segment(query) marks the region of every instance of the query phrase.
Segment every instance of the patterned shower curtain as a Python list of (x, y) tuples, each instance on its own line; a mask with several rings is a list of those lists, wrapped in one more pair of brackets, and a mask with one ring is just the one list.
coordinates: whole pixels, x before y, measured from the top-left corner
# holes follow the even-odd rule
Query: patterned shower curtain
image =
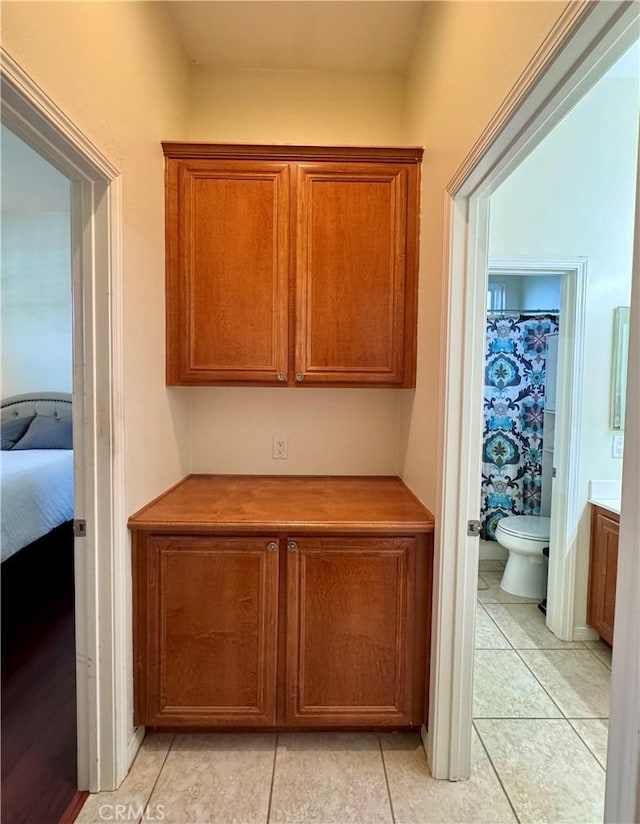
[(481, 516), (484, 539), (495, 540), (495, 530), (500, 519), (506, 516), (524, 514), (539, 515), (541, 504), (545, 371), (547, 350), (546, 335), (558, 331), (558, 314), (532, 316), (525, 313), (506, 313), (488, 317), (485, 369), (483, 454)]

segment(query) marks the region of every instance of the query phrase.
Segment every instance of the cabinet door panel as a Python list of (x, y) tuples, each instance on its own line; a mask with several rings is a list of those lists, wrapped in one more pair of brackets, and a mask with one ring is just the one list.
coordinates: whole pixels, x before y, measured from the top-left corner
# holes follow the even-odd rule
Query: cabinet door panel
[(591, 546), (588, 615), (589, 622), (610, 645), (613, 641), (619, 532), (619, 519), (599, 509), (594, 507), (591, 524)]
[(148, 544), (147, 713), (146, 723), (152, 725), (234, 724), (238, 725), (273, 724), (275, 720), (277, 641), (278, 553), (267, 551), (268, 538), (151, 537)]
[(300, 164), (298, 168), (298, 196), (296, 285), (296, 374), (303, 376), (304, 383), (340, 383), (402, 385), (404, 378), (405, 313), (405, 291), (407, 251), (408, 168), (391, 164), (318, 164)]
[(406, 725), (423, 718), (412, 719), (412, 689), (415, 623), (413, 581), (416, 542), (414, 538), (382, 539), (329, 538), (321, 539), (297, 538), (298, 550), (287, 553), (287, 685), (286, 722), (293, 725), (346, 726), (357, 724), (386, 725)]
[(289, 168), (288, 164), (262, 163), (211, 164), (195, 161), (179, 161), (169, 166), (170, 188), (168, 224), (178, 236), (168, 239), (168, 383), (278, 382), (278, 374), (287, 372), (288, 352), (289, 211)]

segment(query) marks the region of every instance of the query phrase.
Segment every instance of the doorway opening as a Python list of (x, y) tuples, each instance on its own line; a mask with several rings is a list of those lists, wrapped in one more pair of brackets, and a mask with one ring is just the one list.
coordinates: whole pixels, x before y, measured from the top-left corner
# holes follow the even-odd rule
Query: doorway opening
[(71, 267), (71, 182), (3, 125), (0, 136), (0, 174), (2, 189), (1, 297), (2, 333), (1, 385), (2, 411), (1, 493), (2, 545), (2, 820), (59, 818), (77, 792), (73, 501), (74, 479), (72, 421), (73, 350)]
[[(445, 613), (434, 612), (436, 642), (432, 696), (448, 688), (452, 701), (439, 702), (436, 724), (431, 723), (427, 744), (434, 773), (454, 780), (468, 776), (471, 736), (473, 661), (478, 554), (472, 519), (478, 516), (480, 492), (482, 415), (468, 414), (470, 409), (480, 408), (484, 375), (478, 353), (483, 352), (486, 333), (487, 274), (489, 230), (489, 199), (594, 84), (638, 38), (638, 12), (627, 3), (598, 4), (587, 7), (571, 4), (530, 67), (449, 184), (447, 205), (451, 242), (447, 250), (449, 314), (446, 400), (441, 418), (444, 449), (442, 490), (438, 510), (442, 525), (436, 547), (436, 563), (441, 564), (440, 586)], [(613, 702), (612, 727), (616, 733), (610, 741), (605, 809), (609, 819), (629, 819), (636, 795), (637, 742), (623, 724), (623, 706), (632, 707), (635, 700), (629, 689), (638, 665), (636, 626), (617, 626), (616, 643), (621, 652), (613, 657), (612, 689), (618, 700)], [(621, 524), (620, 555), (628, 574), (638, 567), (628, 550), (633, 533), (626, 529), (624, 516)], [(622, 501), (637, 493), (637, 477), (625, 467)], [(625, 579), (619, 578), (618, 597), (631, 612), (631, 591)], [(447, 511), (444, 502), (456, 501), (454, 511)], [(629, 375), (633, 375), (633, 353), (630, 349)], [(620, 662), (620, 675), (616, 676), (616, 659)], [(454, 626), (444, 626), (448, 615)], [(450, 421), (461, 421), (457, 428)]]
[[(511, 266), (502, 262), (490, 261), (489, 270), (484, 396), (482, 488), (480, 513), (481, 529), (480, 560), (508, 561), (508, 549), (499, 542), (495, 531), (506, 517), (536, 517), (550, 519), (555, 424), (558, 338), (562, 315), (562, 274), (544, 274), (543, 268), (531, 261), (524, 272), (521, 261)], [(535, 562), (533, 580), (513, 581), (513, 587), (530, 600), (537, 597), (546, 614), (546, 579), (544, 562), (541, 557)]]
[[(540, 602), (547, 624), (560, 639), (590, 641), (598, 637), (590, 627), (575, 624), (576, 540), (584, 506), (578, 486), (583, 395), (588, 259), (578, 257), (559, 259), (534, 258), (489, 259), (488, 297), (497, 292), (503, 296), (504, 309), (487, 309), (487, 331), (485, 339), (484, 394), (480, 561), (508, 561), (509, 551), (497, 541), (496, 530), (501, 520), (509, 516), (540, 517), (550, 519), (545, 523), (543, 555), (534, 564), (540, 584), (519, 586), (520, 595)], [(496, 449), (506, 452), (502, 455), (492, 454)], [(551, 545), (563, 551), (550, 552)], [(528, 524), (536, 529), (541, 521)], [(496, 374), (501, 369), (506, 371), (504, 376)]]
[(83, 523), (75, 541), (73, 556), (75, 611), (75, 673), (77, 716), (77, 789), (84, 790), (114, 789), (124, 777), (139, 742), (129, 740), (127, 662), (130, 656), (130, 630), (127, 617), (127, 540), (124, 498), (124, 436), (122, 352), (121, 185), (119, 172), (4, 50), (0, 49), (1, 113), (4, 126), (70, 182), (70, 232), (73, 333), (73, 406), (74, 518)]
[[(594, 487), (617, 486), (612, 498), (619, 500), (623, 460), (612, 453), (613, 342), (616, 308), (630, 302), (638, 143), (640, 53), (637, 43), (619, 57), (611, 67), (490, 197), (488, 256), (505, 253), (516, 260), (536, 251), (543, 256), (579, 254), (589, 274), (584, 280), (579, 310), (549, 289), (549, 281), (525, 277), (512, 282), (503, 268), (503, 297), (515, 294), (522, 313), (497, 315), (487, 324), (482, 483), (485, 535), (509, 551), (504, 570), (487, 570), (480, 545), (480, 578), (496, 585), (478, 593), (478, 619), (484, 633), (475, 639), (474, 724), (481, 739), (500, 762), (500, 736), (537, 740), (536, 753), (512, 753), (502, 770), (524, 768), (531, 775), (553, 761), (554, 753), (564, 750), (572, 766), (537, 803), (535, 817), (557, 817), (564, 804), (585, 820), (603, 816), (611, 674), (611, 634), (599, 639), (589, 594), (604, 588), (597, 579), (616, 575), (601, 563), (608, 553), (615, 567), (614, 548), (596, 549), (591, 531)], [(489, 262), (489, 292), (498, 292)], [(564, 356), (573, 339), (579, 342), (569, 360)], [(568, 336), (565, 330), (566, 311), (573, 311)], [(614, 586), (606, 597), (616, 599)], [(568, 398), (575, 397), (573, 414)]]

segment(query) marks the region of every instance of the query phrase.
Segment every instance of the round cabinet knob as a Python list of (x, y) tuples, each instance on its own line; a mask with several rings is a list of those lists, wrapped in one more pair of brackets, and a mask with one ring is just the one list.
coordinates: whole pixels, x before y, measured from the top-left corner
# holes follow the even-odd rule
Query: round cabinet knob
[(295, 377), (297, 382), (302, 382), (304, 379), (304, 375), (301, 373), (297, 373)]
[(267, 551), (272, 552), (274, 552), (278, 550), (278, 543), (276, 542), (269, 542), (266, 547)]
[(286, 380), (286, 373), (282, 372), (281, 372), (277, 374), (277, 380), (282, 382)]
[(298, 546), (296, 542), (294, 541), (289, 541), (287, 544), (287, 549), (292, 552), (297, 550)]

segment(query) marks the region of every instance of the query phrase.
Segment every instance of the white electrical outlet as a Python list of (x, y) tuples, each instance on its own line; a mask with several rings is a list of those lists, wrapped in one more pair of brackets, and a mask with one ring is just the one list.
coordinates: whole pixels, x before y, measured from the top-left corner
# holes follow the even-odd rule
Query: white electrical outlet
[(273, 435), (272, 459), (284, 460), (288, 459), (288, 436), (284, 435)]
[(612, 438), (612, 458), (623, 458), (624, 448), (624, 434), (620, 433), (615, 433)]

